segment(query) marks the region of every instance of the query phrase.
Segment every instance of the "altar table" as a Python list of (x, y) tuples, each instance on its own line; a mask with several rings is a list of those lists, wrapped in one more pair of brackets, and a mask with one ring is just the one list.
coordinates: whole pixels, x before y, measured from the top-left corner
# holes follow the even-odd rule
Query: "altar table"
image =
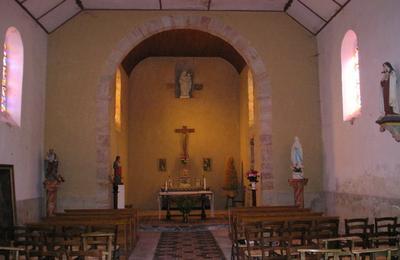
[[(159, 219), (161, 219), (162, 201), (162, 197), (167, 197), (171, 196), (175, 197), (184, 196), (198, 196), (202, 197), (204, 196), (210, 199), (210, 205), (211, 217), (214, 217), (214, 194), (212, 191), (208, 190), (196, 190), (194, 191), (160, 191), (158, 195), (158, 211)], [(167, 217), (169, 213), (169, 208), (167, 211)], [(204, 211), (204, 208), (201, 210)], [(202, 214), (204, 213), (203, 211)]]

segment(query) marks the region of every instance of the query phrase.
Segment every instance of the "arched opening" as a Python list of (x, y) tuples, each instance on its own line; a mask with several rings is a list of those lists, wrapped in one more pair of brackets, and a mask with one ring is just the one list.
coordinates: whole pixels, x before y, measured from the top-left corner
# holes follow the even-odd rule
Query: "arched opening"
[(350, 30), (345, 34), (342, 42), (341, 51), (342, 80), (342, 90), (343, 112), (343, 120), (353, 122), (361, 113), (360, 81), (359, 62), (359, 53), (357, 37), (354, 31)]
[[(119, 43), (110, 55), (105, 65), (101, 79), (98, 86), (97, 106), (98, 110), (97, 117), (97, 128), (98, 182), (102, 190), (109, 190), (110, 188), (103, 180), (107, 177), (112, 156), (109, 146), (103, 144), (110, 143), (109, 124), (110, 119), (104, 111), (109, 111), (109, 101), (111, 96), (110, 87), (112, 84), (110, 79), (114, 78), (115, 70), (120, 63), (129, 52), (143, 41), (158, 33), (169, 30), (188, 29), (202, 31), (222, 39), (231, 45), (243, 58), (253, 73), (255, 86), (255, 97), (256, 103), (254, 128), (256, 167), (260, 171), (262, 176), (265, 174), (269, 176), (268, 182), (273, 181), (272, 174), (272, 156), (268, 154), (261, 155), (261, 151), (265, 151), (268, 153), (271, 151), (271, 120), (272, 116), (271, 105), (270, 88), (269, 83), (263, 62), (256, 52), (243, 37), (230, 27), (223, 24), (217, 19), (203, 16), (199, 17), (174, 16), (170, 16), (150, 21), (136, 28)], [(110, 204), (110, 197), (98, 196), (98, 205), (106, 207)], [(265, 183), (261, 182), (260, 191), (266, 190), (262, 187)], [(266, 185), (270, 188), (274, 185)], [(102, 194), (107, 194), (107, 192), (102, 192)], [(260, 205), (263, 202), (259, 200)]]
[(8, 123), (12, 125), (20, 126), (21, 122), (22, 93), (24, 53), (22, 40), (19, 32), (14, 26), (7, 29), (3, 46), (2, 69), (2, 74), (0, 102), (0, 117), (1, 121)]

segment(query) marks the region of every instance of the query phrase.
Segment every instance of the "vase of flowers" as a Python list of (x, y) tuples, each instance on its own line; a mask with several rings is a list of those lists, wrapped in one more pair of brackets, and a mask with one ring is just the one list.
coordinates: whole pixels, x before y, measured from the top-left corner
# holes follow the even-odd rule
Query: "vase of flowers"
[(258, 182), (258, 178), (259, 176), (258, 171), (254, 170), (255, 169), (250, 169), (247, 173), (247, 178), (250, 183), (250, 186), (252, 190), (255, 190), (256, 188), (256, 183)]

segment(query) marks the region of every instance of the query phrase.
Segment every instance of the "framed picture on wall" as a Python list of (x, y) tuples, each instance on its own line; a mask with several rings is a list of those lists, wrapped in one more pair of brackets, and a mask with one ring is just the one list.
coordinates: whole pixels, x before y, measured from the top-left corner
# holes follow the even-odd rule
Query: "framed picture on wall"
[(208, 172), (212, 170), (211, 158), (203, 158), (203, 171)]
[(0, 227), (13, 227), (16, 223), (16, 210), (15, 195), (14, 176), (13, 165), (4, 165), (0, 164)]

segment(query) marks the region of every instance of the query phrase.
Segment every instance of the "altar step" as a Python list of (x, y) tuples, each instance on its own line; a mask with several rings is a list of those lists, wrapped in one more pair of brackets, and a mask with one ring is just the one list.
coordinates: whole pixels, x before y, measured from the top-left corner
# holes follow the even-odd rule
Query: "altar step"
[(212, 230), (221, 229), (226, 229), (228, 226), (228, 212), (225, 210), (216, 210), (214, 218), (208, 217), (211, 215), (209, 211), (206, 211), (207, 216), (207, 220), (201, 220), (200, 215), (200, 211), (193, 210), (189, 218), (188, 223), (183, 223), (183, 219), (181, 213), (178, 211), (171, 211), (172, 216), (171, 220), (165, 220), (165, 212), (159, 220), (158, 216), (158, 211), (145, 210), (141, 210), (139, 213), (139, 230), (146, 232), (163, 232), (167, 231), (171, 232), (190, 231)]

